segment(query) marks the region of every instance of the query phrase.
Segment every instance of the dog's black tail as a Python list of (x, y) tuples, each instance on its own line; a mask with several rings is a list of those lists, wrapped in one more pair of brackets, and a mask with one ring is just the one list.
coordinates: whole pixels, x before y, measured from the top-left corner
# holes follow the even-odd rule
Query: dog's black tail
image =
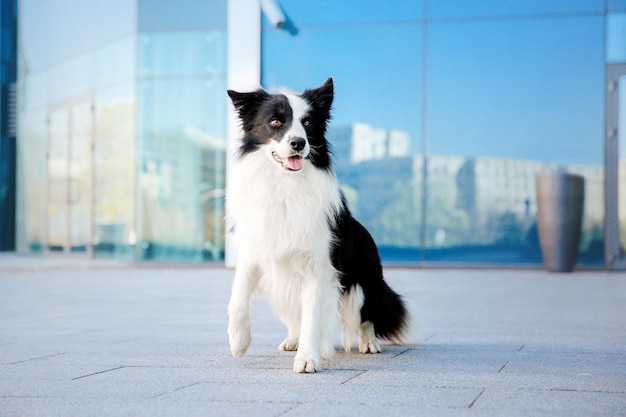
[(412, 327), (413, 319), (410, 311), (404, 300), (397, 293), (393, 291), (383, 279), (381, 274), (381, 279), (376, 282), (371, 287), (364, 291), (364, 303), (361, 309), (361, 318), (362, 322), (369, 321), (373, 323), (376, 336), (380, 339), (398, 343), (405, 341)]

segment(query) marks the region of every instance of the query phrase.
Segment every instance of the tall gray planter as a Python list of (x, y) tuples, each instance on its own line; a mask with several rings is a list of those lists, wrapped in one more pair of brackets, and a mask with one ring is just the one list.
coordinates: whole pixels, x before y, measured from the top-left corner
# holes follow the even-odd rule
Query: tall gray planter
[(556, 171), (545, 171), (537, 176), (536, 183), (538, 211), (537, 218), (540, 243), (544, 263), (547, 269), (552, 272), (571, 272), (575, 264), (579, 246), (584, 203), (584, 180), (583, 176)]

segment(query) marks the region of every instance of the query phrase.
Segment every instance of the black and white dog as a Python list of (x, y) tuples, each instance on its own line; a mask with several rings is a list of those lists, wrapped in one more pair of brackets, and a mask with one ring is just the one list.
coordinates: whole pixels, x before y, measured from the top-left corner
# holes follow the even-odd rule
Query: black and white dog
[(293, 370), (300, 373), (316, 372), (322, 370), (321, 359), (331, 357), (334, 352), (333, 335), (338, 311), (345, 331), (344, 347), (349, 351), (354, 334), (359, 333), (359, 350), (363, 353), (377, 353), (382, 349), (376, 338), (397, 342), (405, 336), (412, 318), (403, 299), (385, 283), (376, 246), (368, 231), (352, 217), (344, 201), (335, 175), (325, 134), (334, 95), (333, 81), (330, 77), (320, 88), (306, 90), (300, 95), (270, 94), (262, 89), (252, 92), (227, 91), (242, 122), (243, 136), (231, 173), (226, 205), (227, 211), (239, 249), (236, 273), (228, 308), (229, 320), (228, 330), (231, 353), (238, 358), (245, 353), (251, 342), (249, 310), (251, 296), (258, 292), (268, 298), (274, 314), (286, 324), (289, 336), (278, 347), (285, 351), (296, 351)]

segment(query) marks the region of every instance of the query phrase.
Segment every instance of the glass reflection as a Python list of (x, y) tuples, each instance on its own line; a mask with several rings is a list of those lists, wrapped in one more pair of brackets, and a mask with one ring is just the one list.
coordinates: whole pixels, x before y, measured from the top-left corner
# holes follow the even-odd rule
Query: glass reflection
[(91, 156), (92, 144), (92, 116), (90, 99), (58, 106), (50, 111), (49, 118), (47, 176), (48, 174), (47, 195), (47, 231), (46, 246), (48, 251), (57, 252), (84, 252), (91, 251), (91, 214), (92, 192)]
[(68, 108), (62, 108), (50, 113), (49, 125), (48, 172), (47, 215), (47, 249), (53, 251), (66, 251), (67, 232), (69, 227), (68, 211), (69, 183), (68, 179), (69, 169), (69, 161), (70, 113)]
[(71, 251), (80, 252), (91, 251), (92, 221), (91, 215), (93, 198), (92, 191), (92, 151), (93, 143), (92, 104), (89, 100), (78, 103), (72, 107), (71, 133), (70, 137), (71, 143), (69, 157), (68, 200), (69, 212), (68, 244)]
[[(66, 253), (94, 254), (100, 257), (171, 260), (220, 260), (223, 256), (223, 217), (226, 104), (226, 40), (224, 31), (226, 3), (193, 2), (179, 10), (180, 16), (208, 9), (217, 12), (208, 18), (182, 19), (176, 25), (188, 31), (151, 24), (167, 22), (162, 8), (147, 3), (138, 8), (124, 1), (92, 2), (69, 0), (60, 8), (57, 3), (25, 0), (20, 3), (19, 154), (17, 247), (23, 252), (43, 250)], [(147, 28), (169, 30), (140, 33)]]
[(94, 234), (96, 256), (127, 258), (131, 256), (130, 247), (136, 243), (135, 210), (135, 202), (134, 197), (136, 176), (135, 127), (136, 107), (134, 97), (134, 84), (128, 83), (102, 90), (96, 98), (96, 141), (94, 155), (95, 188), (96, 194), (94, 201)]
[(224, 191), (226, 102), (223, 98), (225, 89), (225, 39), (222, 32), (168, 33), (141, 35), (139, 57), (141, 78), (139, 83), (138, 110), (138, 158), (139, 166), (137, 199), (139, 206), (139, 218), (137, 234), (137, 257), (145, 259), (200, 260), (215, 260), (223, 258), (223, 207)]
[(336, 99), (328, 137), (334, 148), (338, 174), (348, 201), (356, 217), (373, 233), (384, 261), (537, 264), (542, 262), (537, 235), (535, 175), (549, 167), (561, 167), (585, 177), (586, 193), (584, 228), (579, 259), (581, 263), (601, 264), (603, 235), (602, 156), (603, 95), (601, 90), (604, 74), (604, 4), (601, 0), (589, 2), (495, 2), (465, 4), (434, 1), (413, 3), (413, 11), (390, 8), (378, 16), (368, 13), (383, 4), (376, 1), (368, 2), (368, 11), (347, 10), (337, 5), (329, 14), (313, 8), (303, 12), (306, 2), (285, 3), (286, 12), (298, 29), (296, 36), (276, 31), (265, 22), (263, 35), (262, 62), (263, 85), (269, 89), (298, 91), (311, 86), (330, 75), (335, 77)]
[(607, 30), (606, 53), (606, 59), (608, 63), (615, 63), (626, 62), (626, 13), (612, 13), (607, 16)]

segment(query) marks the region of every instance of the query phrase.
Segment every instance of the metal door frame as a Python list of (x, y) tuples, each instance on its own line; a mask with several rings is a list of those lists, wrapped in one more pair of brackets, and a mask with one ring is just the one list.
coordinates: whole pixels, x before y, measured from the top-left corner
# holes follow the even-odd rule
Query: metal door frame
[[(626, 64), (607, 64), (606, 69), (606, 93), (605, 112), (606, 116), (605, 151), (605, 265), (606, 269), (626, 269), (626, 256), (621, 253), (620, 243), (618, 200), (619, 174), (619, 144), (620, 138), (625, 139), (626, 132), (619, 132), (619, 105), (620, 77), (626, 76)], [(625, 97), (622, 102), (626, 102)], [(626, 130), (626, 126), (621, 127)]]

